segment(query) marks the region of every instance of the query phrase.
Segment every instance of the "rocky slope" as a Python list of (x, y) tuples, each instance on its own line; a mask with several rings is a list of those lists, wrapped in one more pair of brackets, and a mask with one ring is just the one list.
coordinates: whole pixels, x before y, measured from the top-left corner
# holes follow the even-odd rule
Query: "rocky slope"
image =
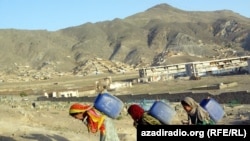
[(221, 58), (246, 55), (249, 55), (250, 34), (250, 19), (242, 16), (232, 11), (225, 10), (208, 12), (190, 11), (185, 11), (178, 9), (166, 4), (160, 4), (140, 13), (136, 13), (123, 19), (115, 19), (111, 21), (106, 21), (94, 23), (85, 23), (81, 25), (73, 27), (68, 27), (54, 32), (50, 32), (43, 30), (35, 30), (37, 31), (12, 29), (0, 30), (0, 45), (1, 65), (0, 70), (10, 73), (18, 67), (23, 66), (28, 66), (32, 69), (39, 70), (48, 67), (58, 72), (68, 72), (77, 71), (92, 58), (100, 58), (112, 61), (118, 61), (135, 67), (161, 65), (175, 63), (176, 56), (182, 56), (182, 58), (177, 58), (178, 62), (186, 62), (191, 60)]

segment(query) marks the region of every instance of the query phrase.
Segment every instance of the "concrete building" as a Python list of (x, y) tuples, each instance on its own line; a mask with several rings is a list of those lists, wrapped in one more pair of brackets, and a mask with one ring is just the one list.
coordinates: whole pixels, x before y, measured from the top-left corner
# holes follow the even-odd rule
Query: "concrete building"
[(247, 56), (243, 57), (231, 58), (208, 61), (200, 62), (195, 62), (187, 63), (186, 66), (187, 74), (192, 77), (197, 77), (211, 75), (220, 75), (234, 73), (239, 73), (247, 70), (248, 66), (247, 60), (250, 58), (250, 56)]
[(139, 74), (140, 78), (143, 78), (148, 80), (151, 81), (167, 80), (172, 79), (179, 76), (186, 76), (186, 70), (185, 63), (180, 63), (182, 64), (174, 64), (163, 66), (159, 66), (144, 68), (139, 69)]
[(250, 72), (250, 56), (244, 56), (242, 57), (229, 58), (223, 59), (215, 60), (199, 62), (192, 62), (176, 64), (169, 65), (163, 66), (159, 66), (143, 68), (139, 69), (139, 74), (141, 82), (143, 82), (165, 80), (173, 79), (178, 77), (187, 76), (191, 78), (194, 77), (194, 78), (198, 78), (202, 76), (215, 75), (220, 75), (234, 73), (239, 73), (247, 71)]

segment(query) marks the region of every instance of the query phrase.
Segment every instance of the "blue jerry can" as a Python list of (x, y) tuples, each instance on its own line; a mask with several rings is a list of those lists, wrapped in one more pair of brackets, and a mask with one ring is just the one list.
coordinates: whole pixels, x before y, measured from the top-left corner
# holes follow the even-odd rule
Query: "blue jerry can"
[(101, 93), (103, 94), (98, 94), (98, 95), (95, 100), (94, 103), (94, 107), (101, 112), (102, 112), (106, 115), (112, 118), (116, 118), (118, 117), (120, 113), (123, 108), (124, 105), (122, 101), (118, 98), (108, 93)]
[(151, 108), (150, 107), (149, 114), (151, 115), (163, 123), (168, 125), (172, 123), (171, 122), (176, 113), (176, 111), (168, 104), (162, 101), (155, 101)]
[(215, 99), (211, 98), (207, 99), (203, 99), (200, 103), (200, 106), (204, 108), (210, 115), (211, 118), (215, 123), (220, 121), (223, 117), (225, 113), (222, 107)]

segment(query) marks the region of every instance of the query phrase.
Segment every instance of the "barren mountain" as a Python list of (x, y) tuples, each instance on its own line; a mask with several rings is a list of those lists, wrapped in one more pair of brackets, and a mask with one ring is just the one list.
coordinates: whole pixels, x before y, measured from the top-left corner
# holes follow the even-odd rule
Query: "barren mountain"
[(123, 19), (115, 19), (111, 21), (105, 21), (94, 23), (85, 23), (81, 25), (73, 27), (68, 27), (54, 32), (50, 32), (45, 30), (24, 30), (12, 29), (0, 30), (0, 46), (1, 52), (0, 69), (10, 73), (20, 66), (24, 66), (39, 70), (45, 68), (50, 68), (58, 72), (65, 71), (84, 72), (84, 68), (91, 58), (102, 58), (106, 60), (122, 62), (135, 67), (161, 65), (174, 63), (187, 62), (198, 60), (210, 60), (216, 58), (223, 58), (236, 56), (249, 55), (250, 47), (250, 19), (228, 10), (214, 11), (210, 12), (190, 11), (185, 11), (178, 9), (166, 4), (159, 4), (147, 10), (127, 17)]

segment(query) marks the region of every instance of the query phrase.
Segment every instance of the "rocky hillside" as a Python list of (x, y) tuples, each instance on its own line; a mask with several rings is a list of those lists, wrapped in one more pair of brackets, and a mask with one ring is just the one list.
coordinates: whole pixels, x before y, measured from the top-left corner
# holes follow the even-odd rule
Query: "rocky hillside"
[[(233, 12), (225, 10), (209, 12), (189, 11), (185, 11), (178, 9), (166, 4), (160, 4), (149, 9), (122, 19), (115, 19), (111, 21), (106, 21), (94, 23), (85, 23), (81, 25), (73, 27), (69, 27), (53, 32), (42, 30), (24, 30), (12, 29), (0, 30), (0, 47), (1, 51), (0, 70), (10, 73), (21, 66), (25, 66), (37, 70), (41, 70), (45, 68), (49, 68), (59, 72), (65, 71), (84, 74), (95, 69), (95, 65), (89, 65), (89, 62), (95, 58), (101, 58), (108, 61), (101, 61), (114, 70), (122, 70), (122, 65), (108, 65), (112, 62), (120, 62), (128, 66), (133, 68), (145, 66), (150, 66), (193, 61), (198, 60), (207, 60), (237, 56), (249, 55), (250, 47), (250, 19)], [(116, 69), (112, 68), (116, 66)]]

